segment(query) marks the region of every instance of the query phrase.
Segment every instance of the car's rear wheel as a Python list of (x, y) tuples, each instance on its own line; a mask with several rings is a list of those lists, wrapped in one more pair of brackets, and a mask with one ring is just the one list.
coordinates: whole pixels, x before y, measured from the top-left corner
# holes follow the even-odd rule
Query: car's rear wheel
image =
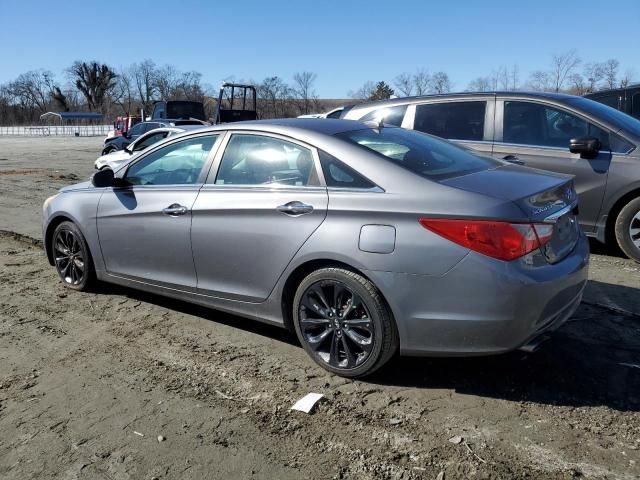
[(298, 287), (293, 304), (293, 314), (295, 330), (302, 345), (309, 355), (322, 367), (339, 375), (352, 378), (365, 376), (372, 373), (386, 363), (397, 350), (398, 340), (397, 331), (390, 310), (379, 291), (369, 280), (358, 274), (342, 268), (323, 268), (308, 275)]
[(636, 198), (623, 207), (616, 220), (615, 227), (615, 234), (618, 244), (623, 252), (630, 258), (640, 263), (640, 198)]
[(84, 237), (77, 226), (72, 222), (68, 221), (64, 221), (56, 227), (52, 236), (52, 240), (51, 249), (56, 269), (65, 286), (77, 290), (84, 291), (93, 283), (95, 276), (94, 267), (87, 243)]

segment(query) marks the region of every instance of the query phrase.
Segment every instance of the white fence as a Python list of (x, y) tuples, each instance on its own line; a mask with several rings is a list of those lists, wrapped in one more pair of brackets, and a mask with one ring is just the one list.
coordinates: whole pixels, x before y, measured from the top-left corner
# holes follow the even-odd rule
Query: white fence
[(62, 126), (51, 126), (40, 125), (36, 126), (0, 126), (0, 135), (37, 136), (105, 136), (113, 129), (113, 125), (93, 125), (71, 126), (66, 125)]

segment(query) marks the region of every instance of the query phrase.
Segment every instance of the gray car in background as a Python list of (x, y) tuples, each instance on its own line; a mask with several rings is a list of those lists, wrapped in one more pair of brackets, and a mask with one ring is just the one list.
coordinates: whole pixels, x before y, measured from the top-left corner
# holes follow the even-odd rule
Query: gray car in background
[(370, 374), (398, 352), (411, 355), (486, 355), (535, 346), (542, 334), (561, 325), (578, 307), (587, 278), (588, 244), (576, 221), (577, 200), (571, 176), (543, 172), (474, 154), (447, 141), (414, 131), (345, 120), (294, 119), (227, 124), (174, 136), (148, 148), (118, 172), (107, 169), (95, 173), (91, 181), (67, 187), (45, 201), (43, 230), (47, 255), (66, 286), (83, 291), (96, 279), (149, 291), (290, 328), (313, 359), (329, 371), (351, 378)]
[(640, 262), (640, 121), (617, 110), (585, 98), (562, 94), (509, 92), (492, 92), (413, 97), (365, 103), (345, 108), (342, 117), (362, 121), (384, 118), (384, 122), (446, 138), (485, 155), (516, 164), (573, 175), (579, 199), (579, 221), (586, 234), (602, 242), (617, 243), (630, 258)]

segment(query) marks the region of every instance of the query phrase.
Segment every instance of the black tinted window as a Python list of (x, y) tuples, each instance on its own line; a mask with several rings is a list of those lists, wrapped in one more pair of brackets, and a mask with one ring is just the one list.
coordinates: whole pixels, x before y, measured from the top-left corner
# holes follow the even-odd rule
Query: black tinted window
[(632, 104), (632, 115), (638, 118), (640, 118), (640, 93), (637, 93), (633, 95)]
[(337, 110), (327, 115), (327, 118), (333, 118), (335, 119), (340, 118), (341, 114), (342, 114), (343, 110)]
[(383, 122), (386, 124), (400, 127), (407, 109), (407, 105), (406, 105), (377, 109), (369, 113), (359, 120), (364, 122), (369, 121), (374, 121), (379, 122), (381, 118), (384, 118)]
[(296, 186), (318, 185), (319, 183), (313, 163), (313, 156), (310, 150), (299, 145), (272, 137), (256, 135), (237, 134), (232, 136), (225, 150), (215, 184), (250, 185), (281, 184)]
[(568, 148), (570, 140), (577, 137), (590, 136), (598, 138), (605, 149), (609, 149), (609, 136), (607, 132), (575, 115), (565, 111), (544, 105), (530, 102), (505, 101), (504, 108), (503, 142), (508, 143), (552, 147)]
[(449, 142), (414, 131), (400, 128), (391, 127), (379, 129), (366, 129), (341, 133), (336, 136), (355, 144), (363, 148), (382, 156), (386, 159), (423, 177), (433, 179), (444, 179), (500, 166), (500, 162), (484, 157), (478, 156)]
[(415, 117), (414, 129), (440, 137), (448, 139), (482, 141), (484, 134), (484, 125), (486, 102), (482, 101), (475, 101), (471, 102), (452, 102), (417, 105)]
[(323, 151), (319, 151), (320, 162), (323, 170), (326, 184), (329, 187), (351, 188), (366, 189), (374, 188), (376, 185), (334, 157)]

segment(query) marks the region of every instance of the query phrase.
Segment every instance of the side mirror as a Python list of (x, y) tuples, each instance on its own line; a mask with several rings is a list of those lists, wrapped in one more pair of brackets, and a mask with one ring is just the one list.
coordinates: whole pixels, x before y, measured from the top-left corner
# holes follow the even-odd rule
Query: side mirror
[(114, 171), (109, 168), (104, 168), (93, 174), (91, 178), (91, 182), (93, 186), (98, 188), (113, 187), (115, 183)]
[(124, 187), (128, 185), (127, 181), (121, 178), (115, 176), (113, 170), (107, 167), (100, 170), (92, 175), (91, 182), (94, 187), (101, 188), (113, 187), (117, 188), (120, 187)]
[(593, 137), (578, 137), (570, 140), (570, 144), (569, 149), (571, 153), (575, 153), (580, 154), (582, 158), (591, 158), (597, 155), (601, 148), (601, 142), (597, 138)]

